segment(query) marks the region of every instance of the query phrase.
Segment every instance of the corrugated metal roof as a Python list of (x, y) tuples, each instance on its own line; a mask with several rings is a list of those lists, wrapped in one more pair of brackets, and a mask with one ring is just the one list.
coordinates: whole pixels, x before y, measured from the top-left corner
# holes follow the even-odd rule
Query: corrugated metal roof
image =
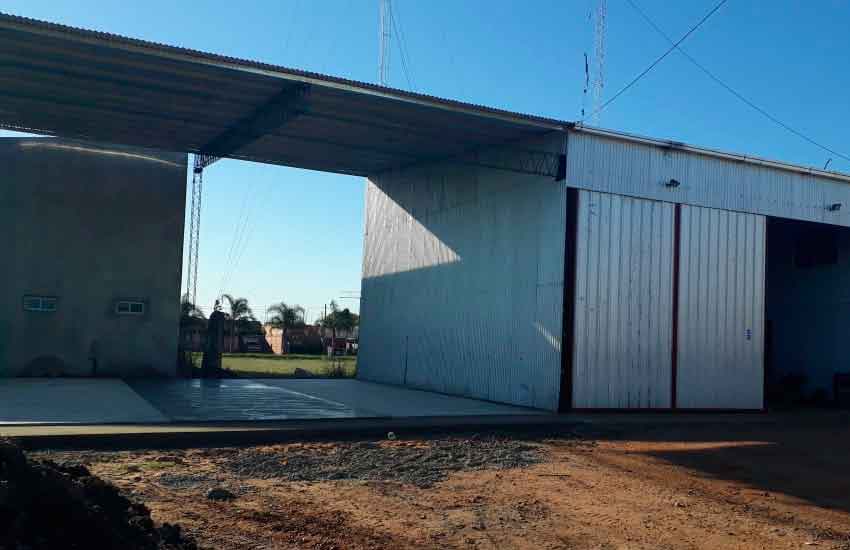
[(199, 60), (234, 65), (241, 69), (251, 68), (305, 78), (319, 80), (329, 84), (336, 84), (354, 87), (360, 90), (370, 90), (391, 96), (413, 100), (420, 100), (430, 103), (512, 119), (520, 119), (529, 123), (543, 125), (552, 129), (561, 129), (565, 125), (572, 125), (568, 122), (530, 114), (520, 113), (424, 94), (412, 92), (334, 76), (275, 65), (253, 60), (249, 60), (128, 37), (110, 33), (73, 27), (0, 12), (0, 23), (19, 23), (24, 26), (76, 36), (82, 39), (95, 39), (108, 42), (117, 46), (133, 46), (166, 53), (190, 56)]
[[(475, 148), (512, 142), (567, 128), (563, 122), (418, 94), (307, 72), (8, 15), (0, 15), (0, 124), (11, 129), (172, 150), (195, 152), (336, 172), (367, 175), (395, 166), (454, 156)], [(224, 134), (240, 146), (235, 150), (209, 150)], [(255, 125), (258, 115), (265, 122)]]
[[(848, 181), (849, 175), (632, 135), (574, 125), (570, 122), (456, 101), (310, 72), (0, 13), (0, 127), (37, 133), (186, 152), (203, 152), (247, 160), (358, 175), (374, 174), (399, 165), (450, 157), (491, 145), (508, 144), (554, 131), (598, 132), (621, 139), (677, 148), (695, 154), (715, 156)], [(279, 96), (300, 87), (310, 88), (305, 98), (292, 108), (294, 115), (276, 130), (262, 131), (263, 138), (252, 140), (258, 132), (243, 123)], [(228, 131), (232, 141), (248, 143), (229, 154), (203, 149)]]

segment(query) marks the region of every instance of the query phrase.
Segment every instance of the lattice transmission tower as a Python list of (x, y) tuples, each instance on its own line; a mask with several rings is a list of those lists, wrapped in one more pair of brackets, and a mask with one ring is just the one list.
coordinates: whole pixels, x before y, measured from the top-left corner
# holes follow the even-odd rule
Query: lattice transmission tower
[(188, 240), (189, 239), (187, 270), (186, 295), (191, 302), (197, 307), (197, 284), (201, 212), (203, 191), (203, 170), (219, 158), (210, 155), (196, 154), (193, 160), (192, 182), (190, 192), (190, 214)]
[(592, 124), (598, 126), (600, 121), (600, 110), (604, 99), (605, 71), (605, 49), (607, 6), (607, 0), (598, 0), (597, 8), (595, 13), (594, 38), (594, 75), (592, 81), (592, 97), (591, 120)]
[(391, 0), (380, 0), (379, 41), (379, 55), (378, 78), (378, 85), (387, 86), (389, 79), (389, 73), (391, 44), (392, 22), (392, 5)]

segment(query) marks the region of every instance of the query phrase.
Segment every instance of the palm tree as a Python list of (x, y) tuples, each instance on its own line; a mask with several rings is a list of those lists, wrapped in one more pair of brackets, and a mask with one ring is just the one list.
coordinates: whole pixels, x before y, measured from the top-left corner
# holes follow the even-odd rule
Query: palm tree
[(297, 304), (290, 306), (282, 301), (277, 304), (271, 306), (267, 309), (267, 313), (273, 314), (268, 323), (273, 327), (282, 329), (282, 336), (281, 343), (283, 352), (287, 353), (286, 340), (286, 336), (288, 329), (304, 324), (303, 318), (305, 311), (303, 307)]
[(359, 323), (359, 315), (352, 313), (347, 307), (341, 311), (337, 313), (335, 322), (336, 328), (349, 332), (353, 330)]
[(191, 302), (188, 295), (184, 295), (181, 301), (181, 319), (197, 318), (201, 319), (206, 318), (204, 314), (195, 304)]
[(237, 324), (244, 321), (254, 320), (254, 316), (246, 298), (235, 298), (229, 294), (223, 294), (222, 299), (228, 302), (229, 311), (226, 315), (230, 321), (231, 327), (231, 334), (237, 337)]
[(331, 300), (329, 305), (330, 311), (322, 320), (322, 326), (332, 329), (332, 345), (334, 345), (336, 341), (336, 336), (338, 316), (340, 312), (338, 306), (334, 300)]

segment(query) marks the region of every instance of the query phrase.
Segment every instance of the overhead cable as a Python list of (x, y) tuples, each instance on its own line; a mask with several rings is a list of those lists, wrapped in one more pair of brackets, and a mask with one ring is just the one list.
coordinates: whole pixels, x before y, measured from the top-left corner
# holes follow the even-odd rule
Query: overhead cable
[(677, 41), (666, 51), (652, 63), (609, 99), (598, 108), (591, 113), (592, 116), (600, 112), (606, 108), (647, 74), (674, 50), (685, 40), (698, 29), (729, 0), (721, 0), (718, 4), (713, 7), (702, 19), (693, 26)]
[[(744, 103), (774, 123), (791, 133), (811, 144), (829, 153), (839, 157), (850, 162), (850, 157), (839, 152), (813, 139), (780, 120), (776, 117), (744, 96), (722, 80), (695, 59), (677, 44), (673, 46), (689, 61), (715, 82)], [(632, 0), (626, 0), (650, 26), (658, 33), (669, 42), (673, 45), (673, 40)], [(828, 161), (824, 168), (828, 165)]]

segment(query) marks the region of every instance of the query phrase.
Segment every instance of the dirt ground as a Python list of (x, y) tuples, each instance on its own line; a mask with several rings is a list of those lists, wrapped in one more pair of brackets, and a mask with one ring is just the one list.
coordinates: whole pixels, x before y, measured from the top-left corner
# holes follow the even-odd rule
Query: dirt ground
[[(93, 471), (144, 502), (158, 521), (178, 523), (205, 548), (308, 548), (312, 549), (407, 548), (753, 549), (816, 548), (850, 550), (850, 427), (847, 416), (826, 412), (770, 420), (759, 417), (719, 422), (647, 421), (580, 429), (576, 432), (540, 436), (493, 434), (399, 439), (376, 442), (323, 442), (244, 448), (153, 451), (46, 453), (55, 460), (87, 462)], [(214, 487), (232, 492), (233, 499), (211, 501), (206, 494)]]

